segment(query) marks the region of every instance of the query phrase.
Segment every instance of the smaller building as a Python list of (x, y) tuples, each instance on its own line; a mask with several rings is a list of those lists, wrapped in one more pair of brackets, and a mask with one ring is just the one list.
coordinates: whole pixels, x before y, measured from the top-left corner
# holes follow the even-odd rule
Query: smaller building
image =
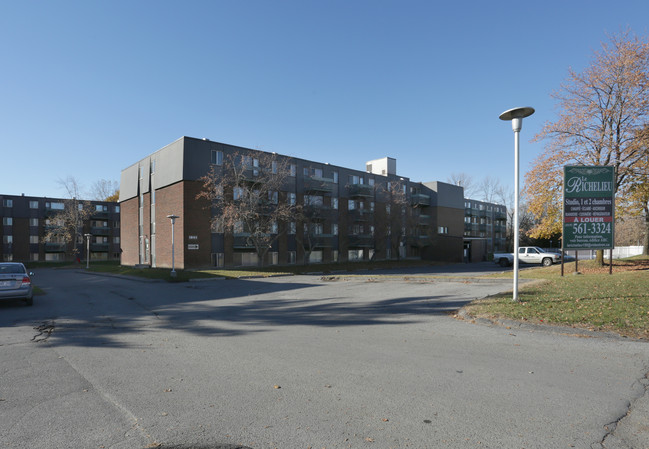
[(90, 234), (90, 260), (120, 260), (120, 208), (117, 203), (98, 201), (78, 201), (78, 207), (89, 209), (78, 233), (77, 241), (66, 243), (46, 238), (48, 231), (55, 226), (55, 220), (64, 210), (69, 199), (8, 195), (0, 195), (0, 214), (2, 222), (0, 229), (0, 261), (58, 261), (73, 260), (76, 253), (82, 260), (86, 258), (87, 243), (84, 239), (84, 234)]
[(506, 236), (507, 208), (503, 205), (470, 199), (464, 199), (464, 246), (465, 260), (468, 262), (477, 262), (487, 260), (490, 254), (501, 251), (506, 251)]

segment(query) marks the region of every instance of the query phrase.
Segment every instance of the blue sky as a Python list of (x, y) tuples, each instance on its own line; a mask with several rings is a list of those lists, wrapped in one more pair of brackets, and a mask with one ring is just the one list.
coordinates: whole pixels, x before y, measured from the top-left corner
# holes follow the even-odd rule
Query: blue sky
[(42, 196), (65, 196), (56, 180), (74, 175), (87, 189), (98, 179), (119, 180), (121, 170), (183, 135), (204, 138), (363, 170), (366, 161), (387, 156), (396, 158), (398, 173), (415, 181), (445, 180), (453, 173), (465, 172), (477, 180), (489, 175), (512, 187), (514, 137), (509, 123), (498, 120), (499, 113), (516, 106), (533, 106), (537, 113), (524, 121), (521, 137), (521, 171), (523, 175), (545, 144), (528, 142), (557, 111), (550, 95), (566, 77), (568, 68), (583, 69), (606, 36), (629, 27), (638, 35), (647, 36), (649, 11), (648, 1), (545, 1), (541, 2), (327, 1), (4, 1), (0, 1), (0, 105), (1, 155), (0, 193)]

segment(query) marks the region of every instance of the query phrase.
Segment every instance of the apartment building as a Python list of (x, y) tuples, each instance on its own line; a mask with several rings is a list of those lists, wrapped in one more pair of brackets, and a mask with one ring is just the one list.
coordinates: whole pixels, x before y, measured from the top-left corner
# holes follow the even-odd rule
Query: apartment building
[(506, 236), (507, 208), (503, 205), (470, 199), (465, 199), (464, 204), (465, 208), (464, 219), (465, 259), (472, 262), (487, 260), (489, 254), (506, 251)]
[[(397, 174), (395, 159), (385, 158), (369, 161), (364, 171), (281, 155), (275, 156), (290, 165), (290, 175), (279, 192), (273, 192), (275, 201), (283, 201), (318, 211), (308, 223), (298, 220), (277, 224), (277, 236), (267, 254), (265, 264), (291, 264), (403, 258), (418, 258), (459, 263), (463, 258), (464, 203), (463, 188), (440, 182), (418, 183)], [(245, 228), (221, 229), (211, 227), (211, 220), (217, 213), (205, 199), (196, 199), (202, 188), (201, 178), (215, 166), (219, 170), (228, 156), (235, 154), (248, 164), (249, 176), (254, 179), (258, 170), (254, 163), (263, 152), (203, 139), (183, 137), (122, 170), (120, 190), (122, 264), (170, 267), (172, 263), (172, 224), (168, 216), (175, 215), (173, 230), (175, 267), (182, 268), (212, 266), (227, 267), (259, 264), (257, 253), (250, 243)], [(397, 185), (407, 202), (396, 208), (388, 193)]]
[(90, 209), (79, 233), (79, 239), (75, 242), (65, 243), (56, 239), (47, 238), (48, 230), (56, 226), (57, 216), (64, 211), (69, 200), (58, 198), (6, 195), (0, 195), (0, 214), (2, 221), (0, 232), (2, 243), (0, 247), (0, 260), (25, 262), (34, 261), (63, 261), (75, 258), (76, 253), (80, 259), (86, 259), (87, 243), (82, 236), (90, 233), (90, 260), (115, 260), (120, 258), (120, 209), (118, 203), (95, 201), (78, 201), (78, 207)]

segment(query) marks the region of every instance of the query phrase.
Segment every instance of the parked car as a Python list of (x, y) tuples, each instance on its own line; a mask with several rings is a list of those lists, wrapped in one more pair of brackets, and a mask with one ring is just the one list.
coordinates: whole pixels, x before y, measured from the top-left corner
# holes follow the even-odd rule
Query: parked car
[(0, 299), (22, 299), (30, 307), (33, 303), (33, 290), (31, 280), (32, 273), (28, 273), (25, 267), (22, 263), (10, 262), (0, 262)]
[[(547, 267), (552, 265), (552, 264), (561, 262), (561, 254), (548, 252), (538, 247), (520, 247), (518, 256), (519, 262), (530, 264), (540, 264)], [(513, 253), (494, 253), (494, 262), (499, 264), (501, 266), (505, 267), (513, 264)]]

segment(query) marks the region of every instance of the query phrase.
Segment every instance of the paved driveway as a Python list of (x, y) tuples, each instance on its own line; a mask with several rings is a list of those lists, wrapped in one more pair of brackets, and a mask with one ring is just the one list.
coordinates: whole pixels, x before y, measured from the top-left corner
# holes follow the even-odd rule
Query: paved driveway
[(511, 288), (509, 282), (370, 280), (361, 276), (342, 281), (324, 281), (319, 275), (177, 284), (137, 282), (62, 270), (39, 270), (34, 281), (48, 292), (30, 308), (15, 304), (0, 304), (0, 448), (140, 448), (148, 447), (355, 448), (359, 447), (466, 448), (594, 448), (609, 435), (608, 447), (649, 447), (649, 442), (623, 443), (609, 432), (645, 392), (649, 350), (648, 344), (612, 338), (586, 338), (529, 330), (477, 325), (453, 319), (451, 313), (469, 300)]

